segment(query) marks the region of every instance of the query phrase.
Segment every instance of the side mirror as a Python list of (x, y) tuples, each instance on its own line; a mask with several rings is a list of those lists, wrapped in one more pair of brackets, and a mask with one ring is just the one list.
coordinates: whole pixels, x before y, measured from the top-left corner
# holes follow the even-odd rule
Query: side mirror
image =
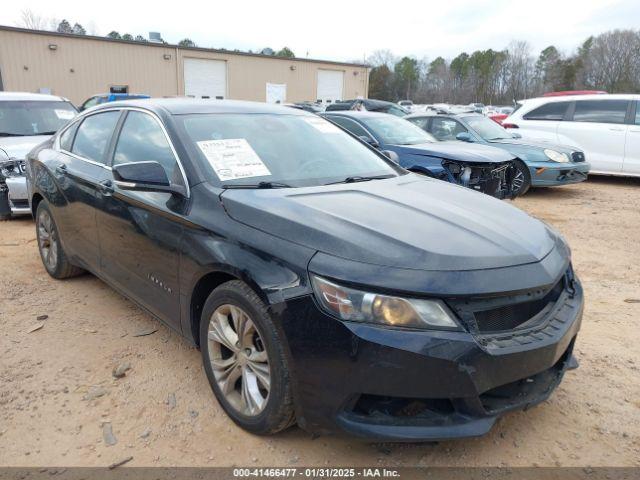
[(379, 146), (378, 142), (372, 138), (368, 136), (364, 135), (358, 137), (360, 140), (366, 143), (375, 148), (378, 148)]
[(517, 139), (521, 139), (522, 137), (523, 136), (519, 133), (513, 133), (511, 134), (512, 138)]
[(393, 151), (389, 150), (382, 150), (381, 153), (391, 160), (396, 163), (399, 163), (399, 157), (397, 153)]
[(461, 132), (457, 134), (456, 137), (457, 140), (472, 143), (473, 141), (473, 139), (471, 135), (467, 132)]
[(168, 178), (164, 169), (157, 161), (145, 161), (141, 162), (127, 163), (116, 165), (112, 169), (116, 186), (124, 190), (143, 191), (150, 191), (176, 193), (184, 196), (186, 193), (184, 188), (178, 185), (172, 185)]

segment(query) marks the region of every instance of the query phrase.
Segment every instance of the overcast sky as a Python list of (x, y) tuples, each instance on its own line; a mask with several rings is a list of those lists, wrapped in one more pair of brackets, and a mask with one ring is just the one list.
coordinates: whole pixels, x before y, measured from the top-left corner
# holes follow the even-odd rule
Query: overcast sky
[(489, 1), (477, 0), (412, 1), (404, 0), (368, 1), (352, 0), (257, 0), (131, 1), (113, 0), (106, 2), (59, 0), (22, 0), (16, 3), (5, 0), (0, 13), (0, 24), (15, 26), (19, 24), (22, 10), (28, 9), (46, 18), (67, 19), (71, 24), (78, 22), (91, 31), (103, 36), (112, 30), (126, 33), (148, 35), (148, 31), (159, 31), (168, 43), (175, 43), (186, 37), (191, 38), (198, 46), (255, 51), (267, 46), (277, 49), (288, 45), (297, 56), (336, 60), (361, 60), (377, 49), (388, 49), (397, 55), (434, 58), (440, 55), (450, 59), (462, 51), (472, 52), (477, 49), (502, 49), (513, 39), (528, 41), (536, 53), (552, 43), (568, 54), (589, 35), (617, 28), (638, 28), (640, 24), (640, 0), (493, 0)]

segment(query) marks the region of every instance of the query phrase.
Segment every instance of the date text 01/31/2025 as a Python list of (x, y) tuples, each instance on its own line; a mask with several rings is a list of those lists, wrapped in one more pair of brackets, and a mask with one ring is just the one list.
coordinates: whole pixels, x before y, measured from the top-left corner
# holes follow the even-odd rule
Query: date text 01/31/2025
[(258, 477), (291, 478), (297, 477), (310, 478), (355, 478), (359, 477), (366, 478), (391, 478), (401, 476), (397, 470), (384, 468), (328, 468), (237, 468), (233, 470), (233, 476), (237, 478), (248, 477)]

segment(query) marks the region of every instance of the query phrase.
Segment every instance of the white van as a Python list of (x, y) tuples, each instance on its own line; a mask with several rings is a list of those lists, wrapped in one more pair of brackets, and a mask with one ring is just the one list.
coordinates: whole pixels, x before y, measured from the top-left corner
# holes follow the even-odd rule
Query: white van
[(519, 101), (517, 109), (502, 123), (505, 128), (519, 128), (518, 132), (528, 137), (537, 137), (560, 143), (571, 144), (583, 150), (591, 166), (590, 174), (640, 176), (640, 95), (622, 94), (593, 94), (587, 95), (544, 97)]

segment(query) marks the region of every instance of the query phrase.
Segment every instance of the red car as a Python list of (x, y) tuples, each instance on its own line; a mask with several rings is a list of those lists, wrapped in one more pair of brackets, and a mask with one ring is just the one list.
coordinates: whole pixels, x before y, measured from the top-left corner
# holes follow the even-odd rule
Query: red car
[(573, 95), (599, 94), (606, 94), (609, 92), (597, 90), (572, 90), (570, 91), (565, 91), (549, 92), (542, 95), (544, 97), (566, 96)]

